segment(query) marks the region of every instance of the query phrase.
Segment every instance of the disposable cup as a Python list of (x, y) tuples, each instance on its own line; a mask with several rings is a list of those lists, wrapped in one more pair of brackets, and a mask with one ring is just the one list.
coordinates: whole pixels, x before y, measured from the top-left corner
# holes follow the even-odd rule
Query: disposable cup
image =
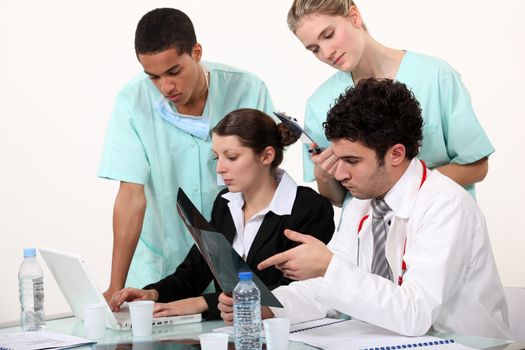
[(105, 325), (106, 317), (107, 305), (103, 303), (91, 303), (83, 306), (84, 323), (85, 331), (85, 336), (90, 339), (99, 339), (104, 338), (105, 332)]
[(285, 318), (272, 318), (263, 320), (263, 324), (266, 342), (267, 350), (284, 350), (288, 349), (290, 324), (290, 320)]
[(228, 339), (229, 335), (226, 333), (207, 333), (199, 335), (201, 350), (226, 350), (228, 347)]
[(154, 302), (150, 300), (142, 300), (138, 301), (129, 302), (128, 304), (130, 312), (132, 327), (132, 332), (133, 336), (141, 337), (146, 336), (150, 336), (152, 332), (153, 308)]

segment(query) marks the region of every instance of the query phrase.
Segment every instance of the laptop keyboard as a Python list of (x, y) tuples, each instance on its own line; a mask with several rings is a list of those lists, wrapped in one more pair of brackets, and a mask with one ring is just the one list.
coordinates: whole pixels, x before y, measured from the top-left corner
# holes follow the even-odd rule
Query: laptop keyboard
[[(155, 326), (175, 324), (181, 324), (199, 322), (201, 321), (201, 314), (195, 315), (188, 315), (165, 317), (157, 318), (153, 318), (152, 324)], [(129, 309), (124, 309), (123, 311), (113, 312), (116, 319), (119, 324), (127, 326), (131, 325), (131, 319)]]

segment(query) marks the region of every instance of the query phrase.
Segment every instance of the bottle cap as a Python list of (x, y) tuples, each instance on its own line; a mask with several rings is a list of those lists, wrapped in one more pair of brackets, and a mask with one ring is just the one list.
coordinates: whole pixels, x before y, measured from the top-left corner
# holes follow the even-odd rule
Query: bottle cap
[(253, 276), (252, 272), (239, 272), (238, 276), (241, 281), (246, 280), (251, 280)]
[(27, 257), (35, 257), (36, 255), (36, 249), (34, 248), (25, 248), (23, 252), (24, 256), (24, 258)]

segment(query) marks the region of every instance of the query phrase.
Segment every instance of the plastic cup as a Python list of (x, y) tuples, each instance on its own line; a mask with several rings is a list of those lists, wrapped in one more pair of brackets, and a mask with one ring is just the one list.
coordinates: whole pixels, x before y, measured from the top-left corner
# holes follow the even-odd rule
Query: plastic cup
[(290, 324), (290, 320), (285, 318), (272, 318), (263, 320), (264, 331), (265, 333), (266, 345), (268, 350), (284, 350), (288, 349)]
[(83, 306), (84, 323), (85, 331), (85, 336), (90, 339), (99, 339), (104, 338), (105, 332), (106, 313), (107, 309), (107, 304), (101, 303), (91, 303)]
[(150, 300), (142, 300), (138, 301), (129, 302), (128, 304), (130, 312), (132, 327), (132, 332), (133, 336), (141, 337), (146, 336), (150, 336), (152, 333), (153, 309), (154, 302)]
[(226, 350), (228, 347), (228, 339), (229, 335), (226, 333), (207, 333), (199, 335), (201, 350)]

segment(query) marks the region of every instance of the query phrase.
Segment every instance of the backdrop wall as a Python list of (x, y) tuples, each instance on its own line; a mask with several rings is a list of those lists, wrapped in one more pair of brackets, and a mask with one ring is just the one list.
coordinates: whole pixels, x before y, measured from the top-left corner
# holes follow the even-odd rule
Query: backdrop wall
[[(141, 68), (134, 55), (133, 40), (135, 25), (144, 13), (156, 7), (176, 7), (184, 11), (193, 19), (199, 42), (204, 46), (204, 59), (233, 65), (253, 72), (265, 80), (278, 108), (302, 118), (306, 99), (334, 70), (316, 60), (287, 29), (285, 19), (291, 0), (153, 1), (93, 1), (87, 2), (56, 0), (42, 2), (35, 0), (18, 1), (0, 0), (0, 150), (1, 154), (0, 177), (2, 188), (0, 198), (0, 282), (0, 323), (17, 319), (19, 314), (17, 274), (24, 246), (49, 247), (83, 255), (101, 291), (108, 285), (112, 244), (112, 206), (118, 183), (100, 179), (96, 176), (106, 128), (114, 99), (119, 89)], [(497, 151), (490, 159), (490, 171), (484, 182), (478, 186), (478, 202), (486, 216), (496, 258), (504, 286), (525, 286), (524, 228), (512, 220), (523, 215), (525, 191), (523, 182), (525, 141), (522, 134), (525, 124), (522, 102), (524, 94), (525, 26), (522, 16), (525, 12), (525, 2), (518, 0), (417, 1), (362, 0), (357, 1), (371, 34), (386, 45), (442, 57), (459, 71), (471, 93), (475, 110)], [(45, 267), (45, 312), (50, 315), (70, 310), (49, 272)], [(297, 180), (301, 180), (302, 167), (299, 146), (294, 146), (286, 153), (284, 167)]]

